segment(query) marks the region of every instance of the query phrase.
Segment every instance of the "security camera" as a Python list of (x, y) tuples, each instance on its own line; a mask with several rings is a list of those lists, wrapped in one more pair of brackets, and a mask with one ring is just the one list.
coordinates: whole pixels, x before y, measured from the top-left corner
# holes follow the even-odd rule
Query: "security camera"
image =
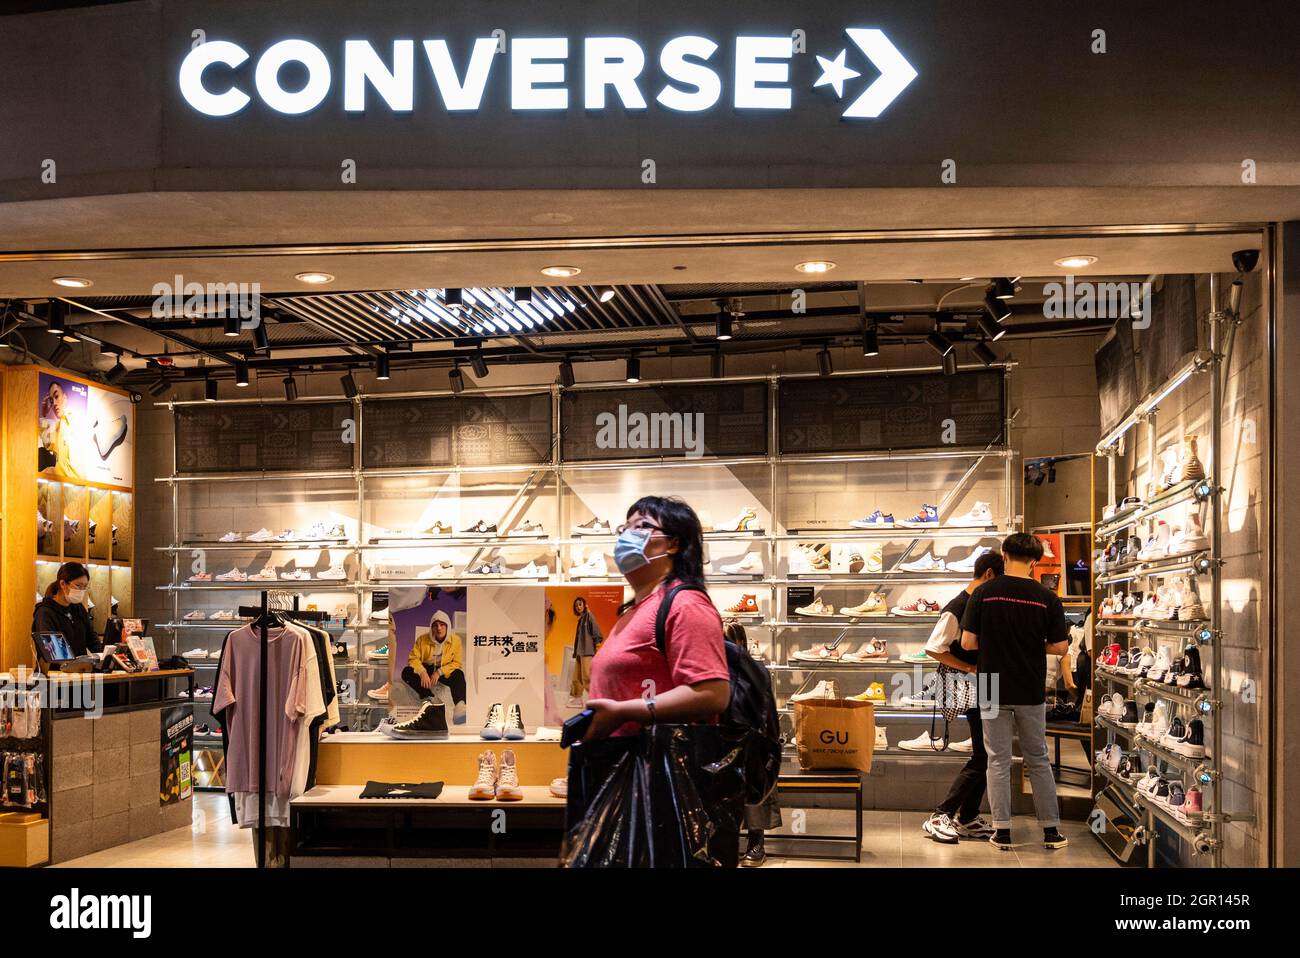
[(1196, 837), (1193, 843), (1193, 848), (1196, 855), (1206, 855), (1213, 852), (1218, 843), (1214, 837), (1207, 832), (1201, 832)]
[(1253, 271), (1258, 263), (1259, 255), (1259, 250), (1255, 249), (1246, 249), (1237, 251), (1232, 254), (1232, 262), (1237, 271), (1241, 273), (1248, 273)]

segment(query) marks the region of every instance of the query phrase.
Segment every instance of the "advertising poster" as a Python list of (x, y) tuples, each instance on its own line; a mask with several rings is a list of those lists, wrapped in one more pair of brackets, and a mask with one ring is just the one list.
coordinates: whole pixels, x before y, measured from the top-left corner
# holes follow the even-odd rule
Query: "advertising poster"
[(39, 426), (38, 473), (46, 477), (118, 487), (131, 487), (133, 478), (132, 405), (128, 396), (42, 371), (39, 376), (38, 407)]
[(1036, 534), (1044, 549), (1044, 556), (1034, 567), (1034, 575), (1044, 586), (1060, 595), (1064, 595), (1064, 584), (1062, 572), (1062, 557), (1064, 548), (1061, 534)]
[(391, 684), (389, 700), (398, 716), (413, 712), (428, 698), (444, 704), (449, 729), (454, 732), (466, 730), (469, 719), (469, 651), (466, 639), (468, 627), (468, 589), (421, 588), (393, 589), (389, 595)]
[(501, 703), (507, 711), (513, 704), (520, 707), (525, 728), (531, 732), (542, 723), (545, 695), (545, 663), (544, 649), (545, 597), (541, 589), (509, 585), (493, 586), (474, 586), (470, 591), (469, 616), (470, 709), (474, 719), (481, 722), (493, 703)]
[(191, 798), (193, 787), (191, 771), (192, 737), (194, 723), (192, 706), (186, 705), (162, 709), (160, 713), (161, 718), (160, 741), (160, 804), (166, 806)]
[(624, 588), (618, 585), (558, 586), (545, 588), (545, 725), (556, 726), (583, 708), (589, 692), (591, 658), (617, 621), (618, 609), (623, 600)]

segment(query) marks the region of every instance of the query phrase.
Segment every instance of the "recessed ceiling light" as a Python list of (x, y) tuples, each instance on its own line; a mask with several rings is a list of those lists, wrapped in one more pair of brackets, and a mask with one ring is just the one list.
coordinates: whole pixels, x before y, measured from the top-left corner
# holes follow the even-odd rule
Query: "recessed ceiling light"
[(1074, 255), (1055, 260), (1055, 265), (1062, 268), (1071, 269), (1078, 269), (1093, 265), (1097, 262), (1097, 257), (1089, 255)]
[(63, 277), (57, 277), (52, 280), (53, 283), (60, 286), (74, 288), (86, 288), (93, 285), (93, 281), (89, 279), (78, 277), (65, 276)]
[(570, 278), (578, 275), (582, 272), (579, 267), (558, 265), (543, 268), (541, 272), (548, 277), (561, 278)]
[(319, 285), (327, 284), (333, 282), (336, 278), (331, 274), (320, 272), (305, 272), (296, 274), (295, 279), (306, 284)]
[(826, 273), (836, 268), (836, 264), (828, 261), (807, 261), (796, 265), (796, 270), (803, 273), (814, 274)]

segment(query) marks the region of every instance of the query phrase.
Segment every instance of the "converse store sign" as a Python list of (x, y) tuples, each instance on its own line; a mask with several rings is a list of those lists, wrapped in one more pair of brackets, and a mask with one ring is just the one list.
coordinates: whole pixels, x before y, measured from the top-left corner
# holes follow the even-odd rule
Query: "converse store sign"
[[(846, 119), (879, 118), (918, 76), (918, 72), (880, 28), (849, 28), (837, 49), (814, 52), (819, 70), (811, 91), (796, 90), (791, 66), (803, 43), (792, 36), (738, 36), (720, 40), (694, 35), (676, 36), (654, 50), (627, 36), (507, 38), (502, 31), (453, 46), (447, 39), (397, 39), (385, 44), (363, 39), (345, 40), (339, 50), (298, 38), (283, 39), (255, 52), (232, 40), (212, 38), (198, 44), (183, 58), (178, 77), (179, 91), (190, 108), (209, 117), (230, 117), (248, 108), (255, 98), (271, 110), (289, 116), (306, 114), (341, 96), (343, 112), (409, 114), (421, 109), (473, 114), (482, 109), (490, 83), (507, 84), (510, 107), (516, 111), (564, 111), (575, 105), (596, 113), (618, 106), (630, 112), (657, 109), (686, 114), (703, 113), (726, 105), (736, 110), (792, 111), (805, 92), (838, 97)], [(417, 69), (431, 76), (438, 95), (438, 105), (416, 103)], [(729, 44), (730, 67), (722, 67), (722, 43)]]

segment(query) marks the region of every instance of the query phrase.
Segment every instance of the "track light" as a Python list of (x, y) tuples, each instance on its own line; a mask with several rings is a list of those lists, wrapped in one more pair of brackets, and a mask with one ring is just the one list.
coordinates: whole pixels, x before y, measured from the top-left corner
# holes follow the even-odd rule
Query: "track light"
[(235, 385), (242, 388), (249, 386), (249, 371), (247, 361), (241, 360), (235, 362)]
[(926, 338), (926, 342), (942, 356), (945, 356), (954, 351), (954, 344), (939, 332), (936, 327)]
[(67, 330), (68, 305), (60, 300), (52, 300), (49, 305), (47, 329), (50, 334), (62, 336)]
[(715, 350), (711, 356), (711, 376), (715, 379), (721, 379), (725, 374), (725, 358), (721, 350)]
[(72, 353), (72, 348), (67, 343), (60, 341), (50, 355), (50, 360), (52, 364), (57, 366), (62, 364)]
[(291, 374), (283, 380), (284, 393), (286, 401), (292, 402), (297, 400), (298, 396), (298, 389), (294, 378)]
[(597, 297), (600, 302), (605, 303), (610, 301), (617, 296), (617, 290), (611, 286), (604, 286), (596, 288)]
[(1014, 280), (1004, 277), (993, 279), (993, 294), (997, 299), (1004, 300), (1013, 298), (1016, 292)]
[(449, 373), (449, 382), (451, 390), (455, 394), (460, 394), (464, 389), (464, 380), (459, 366), (453, 366)]
[(1242, 281), (1238, 279), (1231, 284), (1227, 312), (1234, 316), (1238, 315), (1243, 289), (1243, 285)]
[(626, 364), (625, 380), (630, 384), (635, 384), (640, 382), (641, 375), (640, 370), (640, 358), (634, 354), (628, 357)]
[(865, 325), (862, 338), (863, 353), (864, 357), (873, 357), (878, 356), (880, 352), (878, 332), (876, 321), (872, 320)]
[(715, 326), (715, 336), (718, 341), (727, 341), (733, 339), (733, 317), (725, 308), (720, 310), (716, 317)]
[(1002, 300), (997, 298), (989, 291), (984, 298), (983, 304), (987, 313), (995, 322), (1000, 323), (1010, 318), (1012, 311), (1008, 304)]
[(218, 398), (218, 382), (210, 378), (205, 381), (205, 394), (204, 398), (206, 402), (216, 402)]
[(561, 385), (566, 388), (571, 388), (576, 383), (573, 364), (567, 357), (561, 362), (559, 370)]
[(957, 359), (955, 349), (945, 354), (942, 359), (943, 372), (945, 376), (955, 376), (957, 372)]
[(118, 358), (115, 364), (106, 374), (106, 381), (112, 385), (118, 385), (126, 376), (128, 371), (119, 358)]
[(460, 288), (446, 288), (444, 291), (444, 304), (447, 308), (454, 309), (459, 309), (463, 307), (463, 290)]
[(390, 364), (390, 358), (386, 353), (378, 357), (376, 364), (376, 378), (380, 381), (387, 381), (391, 379)]
[(817, 354), (819, 372), (821, 376), (830, 376), (833, 371), (833, 364), (831, 355), (828, 347), (824, 346)]
[(471, 355), (471, 364), (477, 378), (481, 379), (486, 378), (489, 374), (489, 368), (483, 355), (481, 346)]
[(528, 304), (532, 302), (532, 287), (515, 287), (513, 297), (515, 303), (524, 304)]
[(347, 371), (340, 379), (341, 384), (345, 395), (349, 400), (355, 399), (359, 392), (351, 371)]
[(240, 318), (236, 315), (233, 316), (229, 315), (224, 318), (224, 327), (223, 332), (226, 337), (238, 337), (240, 334)]
[(973, 351), (975, 356), (982, 362), (984, 366), (989, 367), (998, 361), (998, 356), (983, 342), (976, 344)]
[(986, 339), (991, 342), (995, 342), (1007, 333), (1007, 329), (997, 321), (989, 314), (986, 312), (978, 315), (977, 320), (977, 324)]
[(170, 384), (165, 377), (159, 377), (154, 383), (150, 385), (148, 390), (152, 396), (156, 398), (161, 396), (170, 388)]
[(255, 350), (264, 352), (269, 351), (270, 347), (269, 339), (266, 327), (265, 322), (259, 322), (253, 329), (253, 340)]

